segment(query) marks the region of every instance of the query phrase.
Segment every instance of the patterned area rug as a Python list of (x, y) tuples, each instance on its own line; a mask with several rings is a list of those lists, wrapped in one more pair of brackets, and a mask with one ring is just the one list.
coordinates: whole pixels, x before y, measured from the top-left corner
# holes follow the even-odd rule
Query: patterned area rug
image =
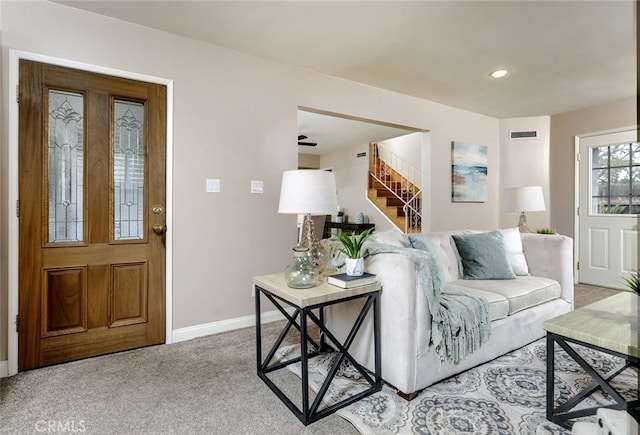
[[(547, 421), (545, 416), (546, 396), (546, 341), (542, 339), (483, 365), (429, 387), (411, 402), (407, 402), (386, 386), (379, 392), (338, 411), (339, 415), (350, 421), (363, 434), (486, 434), (520, 434), (524, 435), (569, 434), (570, 431)], [(563, 403), (590, 381), (589, 377), (566, 353), (556, 346), (556, 388), (555, 397), (558, 404)], [(367, 387), (356, 370), (344, 362), (325, 397), (327, 403), (334, 403)], [(333, 353), (315, 357), (309, 364), (310, 387), (317, 392), (334, 360)], [(636, 398), (638, 393), (638, 369), (629, 368), (615, 379), (614, 387), (628, 398)], [(600, 373), (604, 374), (619, 363), (619, 359), (582, 347), (575, 348)], [(581, 403), (579, 407), (588, 407), (611, 403), (606, 394), (599, 392)], [(299, 352), (296, 346), (280, 349), (280, 358), (286, 360)], [(300, 376), (300, 363), (290, 365), (289, 369)], [(584, 417), (583, 421), (595, 421), (595, 417)]]

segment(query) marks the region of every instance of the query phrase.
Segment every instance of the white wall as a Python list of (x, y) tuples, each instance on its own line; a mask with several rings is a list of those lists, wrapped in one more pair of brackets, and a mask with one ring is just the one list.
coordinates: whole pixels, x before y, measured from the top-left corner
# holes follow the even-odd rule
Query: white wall
[(592, 133), (637, 126), (638, 122), (637, 111), (638, 98), (629, 98), (619, 101), (551, 116), (550, 129), (551, 144), (550, 149), (550, 184), (552, 188), (550, 205), (551, 215), (551, 225), (563, 234), (574, 237), (575, 231), (576, 206), (575, 201), (575, 137)]
[[(7, 368), (6, 360), (7, 356), (8, 306), (8, 276), (6, 266), (8, 263), (8, 246), (7, 242), (8, 238), (7, 220), (8, 208), (6, 175), (0, 178), (0, 377), (6, 376)], [(7, 148), (0, 143), (0, 174), (8, 174)], [(0, 81), (3, 85), (3, 94), (5, 78), (3, 64), (4, 56), (0, 57)], [(2, 44), (3, 37), (2, 26), (2, 19), (3, 13), (2, 2), (0, 2), (0, 47)], [(5, 126), (2, 119), (0, 119), (0, 126)], [(6, 129), (2, 130), (0, 127), (0, 131), (6, 131)], [(0, 140), (4, 140), (4, 135)]]
[[(394, 227), (367, 199), (368, 178), (368, 143), (349, 147), (335, 152), (322, 154), (320, 168), (331, 168), (335, 174), (338, 193), (338, 205), (344, 209), (348, 222), (354, 222), (357, 214), (361, 212), (369, 218), (369, 222), (376, 225), (376, 231), (385, 231)], [(362, 152), (367, 152), (365, 157), (355, 157)]]
[(298, 154), (298, 168), (313, 169), (320, 169), (320, 155), (304, 154)]
[[(528, 224), (532, 231), (538, 228), (550, 226), (549, 166), (549, 155), (550, 117), (546, 116), (539, 117), (501, 119), (500, 124), (500, 184), (502, 189), (513, 187), (531, 186), (536, 185), (542, 186), (546, 207), (546, 211), (530, 212), (526, 213)], [(519, 213), (502, 213), (501, 207), (500, 227), (505, 228), (517, 226), (519, 219)], [(510, 131), (529, 131), (538, 130), (538, 139), (525, 139), (509, 140)]]
[[(376, 225), (376, 231), (385, 231), (395, 227), (367, 198), (368, 180), (369, 148), (368, 144), (350, 146), (345, 149), (330, 153), (326, 153), (321, 156), (320, 168), (332, 168), (336, 176), (339, 205), (344, 208), (349, 222), (353, 222), (358, 212), (362, 212), (370, 221)], [(415, 166), (419, 171), (422, 164), (422, 136), (426, 133), (413, 133), (380, 142), (384, 146)], [(367, 156), (358, 158), (357, 153), (367, 152)]]
[(394, 162), (386, 162), (393, 165), (395, 170), (404, 177), (416, 185), (421, 186), (420, 176), (422, 163), (422, 138), (424, 133), (412, 133), (382, 141), (379, 143), (401, 159)]
[[(8, 124), (8, 108), (16, 105), (8, 99), (8, 57), (11, 49), (171, 79), (174, 86), (174, 151), (172, 192), (174, 200), (172, 211), (173, 269), (173, 328), (181, 328), (252, 315), (254, 307), (250, 291), (252, 276), (282, 270), (290, 258), (290, 249), (295, 241), (295, 217), (277, 214), (281, 173), (297, 166), (297, 109), (301, 106), (431, 130), (431, 185), (426, 187), (432, 200), (432, 211), (428, 219), (432, 230), (455, 228), (495, 228), (499, 222), (499, 169), (500, 148), (498, 120), (451, 107), (275, 63), (230, 50), (44, 1), (14, 2), (1, 2), (2, 55), (2, 124), (1, 135), (2, 229), (1, 252), (7, 252), (7, 220), (12, 216), (7, 210), (7, 167), (16, 163), (7, 161), (9, 135), (17, 126)], [(480, 204), (453, 204), (450, 200), (450, 144), (453, 140), (487, 145), (489, 149), (489, 200)], [(6, 305), (2, 305), (0, 337), (0, 360), (7, 359)], [(207, 194), (203, 187), (205, 178), (221, 178), (221, 194)], [(0, 267), (2, 302), (7, 298), (7, 258), (3, 255)], [(264, 194), (258, 195), (248, 192), (251, 179), (264, 180)]]

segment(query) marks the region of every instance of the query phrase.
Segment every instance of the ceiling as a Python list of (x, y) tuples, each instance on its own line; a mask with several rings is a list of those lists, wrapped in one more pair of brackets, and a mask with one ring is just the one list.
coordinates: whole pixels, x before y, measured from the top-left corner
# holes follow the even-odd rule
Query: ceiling
[[(338, 77), (499, 118), (552, 115), (636, 96), (635, 2), (631, 0), (585, 1), (576, 0), (508, 1), (303, 1), (133, 1), (74, 0), (58, 2), (75, 7)], [(490, 78), (489, 72), (504, 67), (511, 73), (501, 79)]]
[(305, 110), (298, 110), (298, 132), (308, 137), (304, 142), (318, 143), (316, 147), (302, 146), (297, 147), (299, 153), (318, 155), (342, 149), (348, 146), (359, 145), (382, 141), (420, 131), (412, 128), (380, 123), (332, 114), (321, 113)]

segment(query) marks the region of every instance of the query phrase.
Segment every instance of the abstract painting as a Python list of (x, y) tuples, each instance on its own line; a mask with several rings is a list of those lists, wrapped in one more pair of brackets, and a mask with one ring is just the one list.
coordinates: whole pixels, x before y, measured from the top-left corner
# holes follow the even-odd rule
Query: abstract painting
[(487, 155), (487, 146), (470, 144), (454, 141), (452, 143), (452, 202), (485, 202), (487, 199), (487, 168), (488, 164)]

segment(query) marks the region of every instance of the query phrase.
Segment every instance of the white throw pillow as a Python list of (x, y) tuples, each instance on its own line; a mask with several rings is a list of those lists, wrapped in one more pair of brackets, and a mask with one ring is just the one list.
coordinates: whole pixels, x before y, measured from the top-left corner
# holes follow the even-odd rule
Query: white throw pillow
[(525, 256), (524, 255), (520, 233), (517, 227), (516, 228), (502, 229), (504, 243), (511, 266), (516, 275), (521, 276), (529, 275), (529, 271)]
[(379, 243), (392, 245), (394, 246), (407, 248), (407, 242), (403, 233), (395, 229), (390, 229), (390, 230), (379, 232), (373, 232), (371, 237), (369, 240)]

